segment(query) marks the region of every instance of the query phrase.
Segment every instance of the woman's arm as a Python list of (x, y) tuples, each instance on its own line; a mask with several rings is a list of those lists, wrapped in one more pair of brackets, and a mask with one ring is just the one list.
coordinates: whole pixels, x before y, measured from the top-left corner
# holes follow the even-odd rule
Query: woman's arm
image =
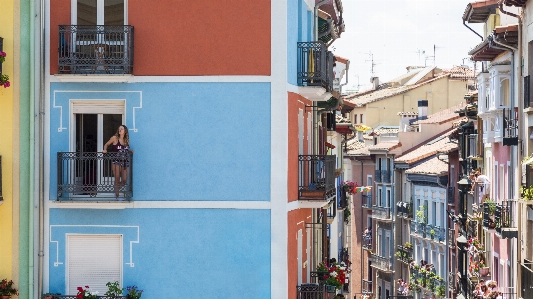
[(106, 144), (104, 145), (102, 153), (107, 153), (107, 147), (111, 144), (115, 142), (116, 138), (116, 136), (112, 136)]

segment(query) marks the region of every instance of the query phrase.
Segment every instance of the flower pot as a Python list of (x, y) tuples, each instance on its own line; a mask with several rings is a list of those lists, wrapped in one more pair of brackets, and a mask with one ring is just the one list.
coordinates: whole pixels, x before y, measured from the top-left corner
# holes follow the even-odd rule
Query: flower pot
[(482, 267), (484, 268), (480, 268), (479, 271), (480, 276), (488, 276), (489, 274), (489, 267)]

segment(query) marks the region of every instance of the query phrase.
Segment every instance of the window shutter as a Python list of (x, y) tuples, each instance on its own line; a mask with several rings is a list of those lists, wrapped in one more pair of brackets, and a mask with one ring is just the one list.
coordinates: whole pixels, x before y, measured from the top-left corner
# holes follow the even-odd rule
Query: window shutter
[(98, 291), (99, 295), (103, 295), (107, 290), (106, 282), (117, 281), (122, 284), (122, 235), (69, 235), (67, 243), (67, 294), (74, 295), (78, 292), (75, 288), (89, 286), (92, 291)]

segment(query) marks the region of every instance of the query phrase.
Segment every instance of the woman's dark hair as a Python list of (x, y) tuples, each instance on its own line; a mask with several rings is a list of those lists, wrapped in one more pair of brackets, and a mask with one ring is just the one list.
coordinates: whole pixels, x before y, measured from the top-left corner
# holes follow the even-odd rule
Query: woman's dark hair
[(121, 126), (122, 127), (123, 127), (125, 132), (124, 135), (124, 140), (125, 146), (129, 146), (129, 135), (128, 128), (124, 125), (120, 125), (117, 130), (117, 131), (115, 135), (117, 139), (117, 141), (120, 136), (119, 131)]

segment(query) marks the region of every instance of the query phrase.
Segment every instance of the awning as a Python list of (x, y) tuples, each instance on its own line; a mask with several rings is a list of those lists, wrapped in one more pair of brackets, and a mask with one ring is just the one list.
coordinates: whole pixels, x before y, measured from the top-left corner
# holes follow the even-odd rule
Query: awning
[(496, 9), (498, 6), (498, 0), (483, 0), (479, 1), (475, 1), (468, 4), (464, 12), (463, 16), (463, 20), (469, 23), (485, 23), (488, 18), (490, 14), (494, 14)]

